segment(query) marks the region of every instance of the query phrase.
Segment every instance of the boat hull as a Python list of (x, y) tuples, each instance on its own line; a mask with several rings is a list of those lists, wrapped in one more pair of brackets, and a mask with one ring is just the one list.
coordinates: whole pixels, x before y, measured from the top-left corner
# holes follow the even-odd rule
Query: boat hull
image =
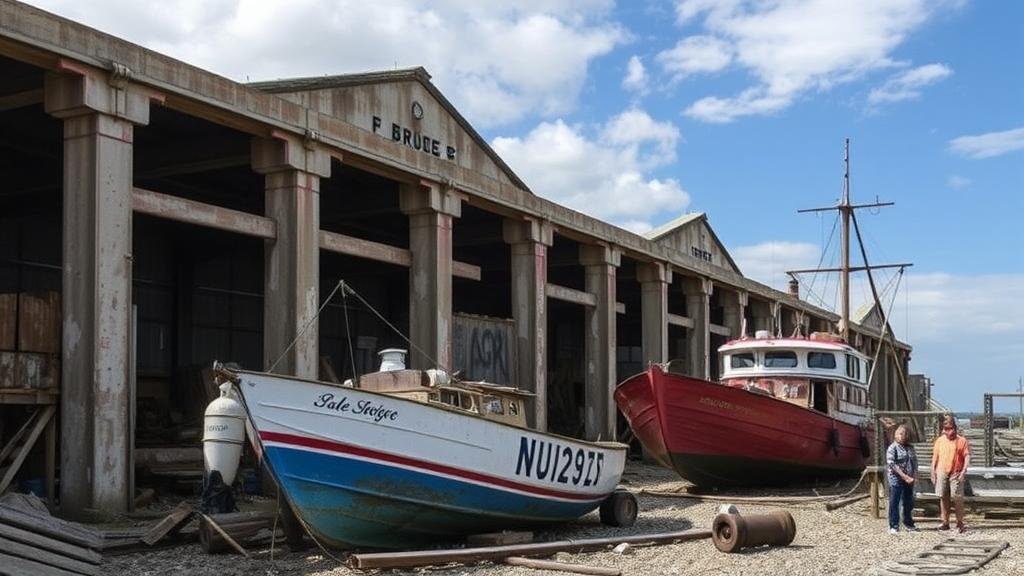
[(850, 476), (862, 471), (868, 459), (864, 453), (865, 432), (860, 427), (834, 420), (823, 414), (767, 396), (702, 380), (664, 372), (660, 366), (652, 366), (645, 372), (628, 379), (617, 387), (614, 398), (650, 456), (672, 468), (683, 477), (700, 486), (775, 485), (810, 479)]
[(243, 372), (238, 386), (267, 461), (291, 507), (319, 542), (335, 547), (401, 547), (430, 543), (446, 537), (575, 519), (595, 509), (618, 485), (625, 459), (625, 446), (608, 443), (589, 443), (543, 434), (447, 409), (377, 393), (276, 376)]

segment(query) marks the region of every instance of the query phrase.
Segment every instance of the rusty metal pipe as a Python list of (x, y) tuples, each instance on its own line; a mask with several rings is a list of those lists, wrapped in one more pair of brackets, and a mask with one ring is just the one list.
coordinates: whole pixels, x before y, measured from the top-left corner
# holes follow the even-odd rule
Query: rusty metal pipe
[(790, 513), (786, 511), (776, 511), (772, 513), (746, 516), (738, 514), (718, 514), (713, 521), (712, 530), (712, 538), (715, 545), (720, 551), (729, 553), (738, 552), (745, 548), (767, 545), (772, 546), (786, 546), (792, 542), (796, 534), (795, 522)]

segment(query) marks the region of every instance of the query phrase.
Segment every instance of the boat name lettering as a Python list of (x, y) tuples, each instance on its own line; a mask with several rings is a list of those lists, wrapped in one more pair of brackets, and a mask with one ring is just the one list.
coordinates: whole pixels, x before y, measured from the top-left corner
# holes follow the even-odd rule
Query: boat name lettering
[(325, 408), (333, 411), (369, 417), (378, 423), (384, 420), (394, 421), (397, 420), (399, 414), (397, 410), (385, 408), (385, 405), (376, 403), (370, 400), (363, 400), (357, 401), (354, 406), (348, 401), (347, 397), (335, 398), (334, 393), (324, 393), (317, 398), (313, 405), (319, 408)]
[(535, 478), (539, 480), (547, 480), (553, 483), (589, 486), (596, 484), (600, 477), (605, 454), (599, 452), (546, 441), (521, 437), (516, 469), (516, 475)]
[(728, 410), (743, 412), (750, 414), (754, 414), (754, 411), (747, 407), (731, 403), (726, 401), (708, 397), (701, 397), (699, 403), (706, 405)]

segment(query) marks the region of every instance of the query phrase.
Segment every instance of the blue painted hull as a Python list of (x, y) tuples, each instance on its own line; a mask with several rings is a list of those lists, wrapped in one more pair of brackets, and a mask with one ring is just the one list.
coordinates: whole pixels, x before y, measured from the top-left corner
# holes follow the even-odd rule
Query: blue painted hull
[(478, 482), (455, 479), (352, 457), (277, 446), (266, 448), (266, 454), (287, 497), (298, 514), (321, 542), (336, 547), (370, 547), (391, 548), (427, 544), (447, 537), (505, 529), (512, 527), (572, 520), (595, 509), (601, 501), (566, 502), (488, 487)]

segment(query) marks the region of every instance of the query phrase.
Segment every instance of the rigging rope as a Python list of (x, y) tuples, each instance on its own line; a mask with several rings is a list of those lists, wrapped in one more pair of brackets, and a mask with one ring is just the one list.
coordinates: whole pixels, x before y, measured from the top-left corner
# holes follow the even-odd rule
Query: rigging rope
[(343, 281), (339, 281), (312, 318), (310, 318), (296, 336), (275, 360), (265, 372), (272, 373), (278, 364), (302, 337), (305, 333), (316, 321), (324, 309), (338, 290), (343, 285)]

